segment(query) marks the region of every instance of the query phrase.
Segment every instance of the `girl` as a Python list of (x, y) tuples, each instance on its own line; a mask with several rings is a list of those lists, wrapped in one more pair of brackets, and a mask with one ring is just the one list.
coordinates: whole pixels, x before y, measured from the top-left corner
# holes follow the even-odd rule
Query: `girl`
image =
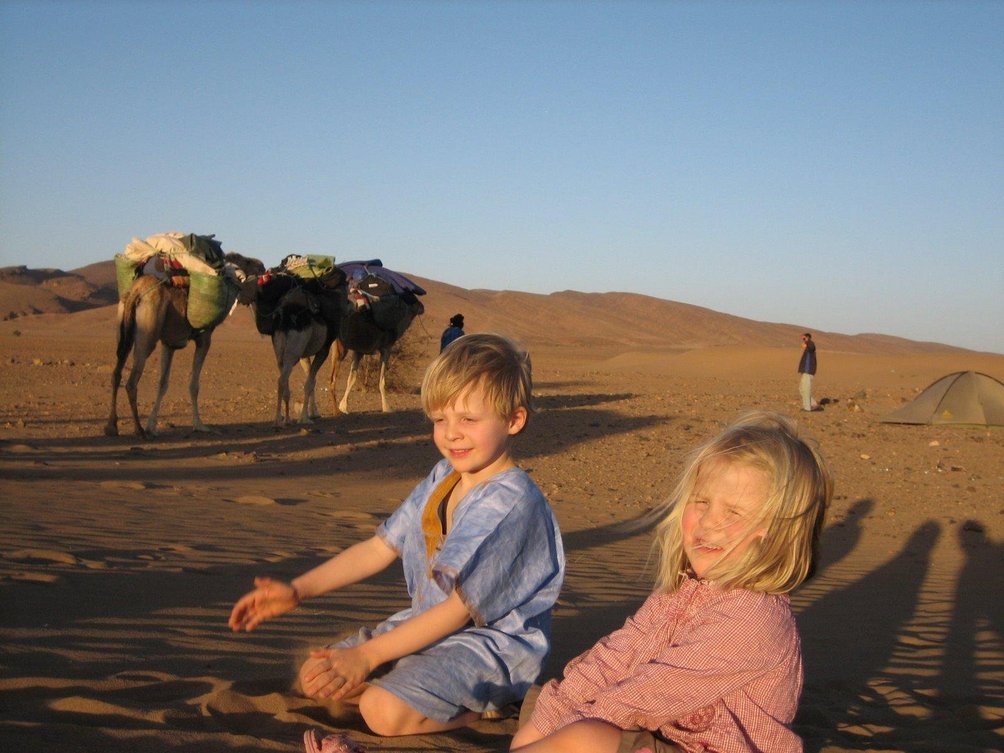
[(524, 703), (520, 727), (510, 747), (523, 753), (667, 753), (671, 751), (796, 753), (802, 750), (801, 740), (790, 730), (802, 685), (800, 642), (787, 594), (813, 574), (822, 523), (833, 485), (822, 460), (782, 416), (760, 413), (745, 417), (702, 446), (693, 455), (671, 498), (652, 515), (658, 518), (656, 544), (659, 554), (656, 590), (626, 624), (567, 665), (562, 680), (552, 680)]
[[(353, 697), (367, 726), (378, 735), (420, 734), (457, 728), (521, 699), (538, 676), (550, 644), (550, 614), (563, 580), (564, 556), (558, 525), (548, 504), (533, 480), (511, 459), (511, 444), (528, 419), (532, 382), (529, 356), (502, 337), (484, 334), (461, 338), (430, 364), (422, 384), (422, 406), (433, 422), (433, 440), (443, 458), (371, 538), (351, 547), (288, 583), (266, 578), (255, 579), (255, 589), (237, 602), (229, 619), (232, 630), (251, 630), (264, 620), (294, 609), (300, 602), (359, 581), (402, 559), (412, 606), (338, 644), (314, 650), (299, 672), (300, 686), (306, 696), (323, 701)], [(320, 745), (312, 731), (305, 737), (308, 751)]]

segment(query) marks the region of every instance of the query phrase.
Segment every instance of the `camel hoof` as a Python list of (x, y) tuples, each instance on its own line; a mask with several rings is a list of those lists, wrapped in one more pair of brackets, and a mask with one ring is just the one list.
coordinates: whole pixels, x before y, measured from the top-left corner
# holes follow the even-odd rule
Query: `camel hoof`
[(118, 426), (114, 424), (107, 424), (104, 429), (104, 435), (111, 437), (115, 437), (119, 436)]
[(197, 433), (210, 434), (217, 434), (218, 432), (214, 429), (205, 425), (199, 424), (201, 425), (193, 426), (193, 431)]

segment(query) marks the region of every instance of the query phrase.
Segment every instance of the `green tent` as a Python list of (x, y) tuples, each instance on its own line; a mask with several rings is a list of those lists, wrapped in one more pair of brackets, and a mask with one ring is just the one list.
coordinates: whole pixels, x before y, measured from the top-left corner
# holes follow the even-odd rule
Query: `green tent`
[(946, 375), (933, 383), (920, 393), (914, 400), (880, 420), (887, 423), (918, 424), (955, 424), (1004, 426), (1004, 383), (991, 376), (976, 371), (962, 371)]

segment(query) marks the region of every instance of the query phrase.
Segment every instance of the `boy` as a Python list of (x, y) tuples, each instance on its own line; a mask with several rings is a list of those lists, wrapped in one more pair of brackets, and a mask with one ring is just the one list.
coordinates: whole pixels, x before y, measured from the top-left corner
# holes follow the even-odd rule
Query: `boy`
[[(422, 407), (433, 422), (433, 440), (443, 458), (371, 539), (352, 546), (289, 583), (257, 577), (254, 590), (236, 602), (229, 621), (232, 630), (251, 630), (264, 620), (295, 608), (302, 601), (359, 581), (384, 569), (401, 556), (412, 605), (372, 629), (364, 628), (354, 637), (312, 652), (298, 674), (302, 690), (309, 697), (327, 701), (355, 697), (367, 726), (378, 735), (418, 734), (455, 729), (522, 698), (540, 672), (549, 647), (551, 609), (558, 596), (564, 573), (563, 549), (556, 520), (540, 489), (512, 460), (511, 444), (528, 422), (532, 384), (530, 357), (501, 336), (481, 334), (464, 337), (430, 363), (422, 383)], [(374, 677), (374, 670), (386, 667), (386, 672)]]

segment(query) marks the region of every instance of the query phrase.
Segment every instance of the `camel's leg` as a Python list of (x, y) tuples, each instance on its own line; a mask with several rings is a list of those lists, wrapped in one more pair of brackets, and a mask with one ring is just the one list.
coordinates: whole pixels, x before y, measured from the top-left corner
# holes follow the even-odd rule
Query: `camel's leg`
[[(315, 390), (311, 389), (305, 397), (304, 406), (307, 408), (309, 417), (313, 419), (322, 417), (317, 404)], [(300, 364), (305, 374), (305, 378), (309, 378), (316, 359), (306, 358), (300, 358)], [(327, 357), (327, 353), (330, 349), (330, 345), (325, 351), (325, 355), (317, 365), (317, 369), (314, 372), (314, 382), (316, 385), (316, 376), (323, 362)]]
[(289, 402), (290, 398), (289, 379), (291, 372), (297, 361), (297, 357), (287, 358), (287, 354), (293, 349), (290, 340), (290, 332), (276, 331), (272, 338), (274, 351), (279, 372), (277, 383), (277, 395), (274, 425), (277, 429), (289, 420)]
[(117, 396), (121, 383), (121, 377), (125, 362), (132, 347), (133, 341), (133, 330), (126, 326), (124, 302), (120, 301), (118, 305), (118, 314), (119, 330), (117, 348), (116, 364), (113, 370), (112, 381), (111, 407), (109, 417), (103, 433), (108, 436), (118, 436)]
[[(315, 393), (316, 377), (321, 367), (328, 356), (330, 349), (330, 343), (326, 343), (311, 359), (304, 386), (304, 397), (299, 424), (312, 424), (312, 418), (320, 415), (317, 409)], [(311, 405), (314, 409), (312, 414), (310, 410)]]
[[(311, 419), (320, 419), (320, 412), (317, 408), (317, 398), (311, 390), (310, 395), (310, 403), (308, 407), (308, 414)], [(303, 378), (306, 379), (310, 374), (310, 367), (313, 363), (312, 358), (300, 358), (300, 366), (303, 370)], [(305, 401), (303, 405), (307, 405)]]
[(345, 389), (341, 400), (339, 403), (339, 410), (343, 413), (348, 413), (348, 396), (356, 380), (358, 370), (363, 354), (358, 352), (353, 352), (349, 375), (348, 375)]
[[(133, 360), (131, 372), (125, 386), (135, 427), (136, 434), (144, 438), (148, 437), (147, 433), (142, 426), (139, 418), (138, 405), (138, 386), (144, 370), (146, 362), (156, 346), (157, 341), (156, 336), (145, 328), (137, 328), (133, 351)], [(167, 356), (168, 364), (171, 356)], [(164, 367), (162, 358), (162, 373)]]
[(386, 375), (389, 367), (390, 355), (390, 348), (385, 348), (381, 353), (381, 361), (379, 377), (379, 388), (381, 399), (382, 411), (386, 413), (391, 411), (386, 394)]
[(202, 333), (195, 338), (195, 350), (189, 387), (189, 391), (193, 415), (193, 429), (197, 432), (210, 432), (209, 428), (204, 425), (200, 417), (198, 400), (200, 387), (200, 375), (211, 345), (212, 331)]
[(109, 417), (104, 430), (105, 436), (118, 436), (117, 417), (117, 396), (121, 381), (121, 376), (124, 364), (124, 359), (118, 358), (113, 371), (112, 380), (112, 388), (111, 407)]
[[(167, 391), (174, 350), (166, 345), (162, 344), (160, 350), (160, 375), (156, 397), (147, 421), (146, 436), (157, 436), (156, 428), (159, 411), (162, 400)], [(134, 407), (134, 417), (138, 425), (138, 415)], [(133, 376), (136, 376), (135, 363), (136, 359), (134, 355), (134, 367)], [(135, 394), (135, 390), (130, 396), (131, 401)], [(129, 384), (133, 381), (130, 377)]]
[(347, 351), (342, 343), (336, 340), (335, 345), (335, 351), (329, 383), (329, 392), (331, 396), (334, 412), (336, 416), (341, 412), (337, 397), (336, 383), (339, 367), (346, 355)]

